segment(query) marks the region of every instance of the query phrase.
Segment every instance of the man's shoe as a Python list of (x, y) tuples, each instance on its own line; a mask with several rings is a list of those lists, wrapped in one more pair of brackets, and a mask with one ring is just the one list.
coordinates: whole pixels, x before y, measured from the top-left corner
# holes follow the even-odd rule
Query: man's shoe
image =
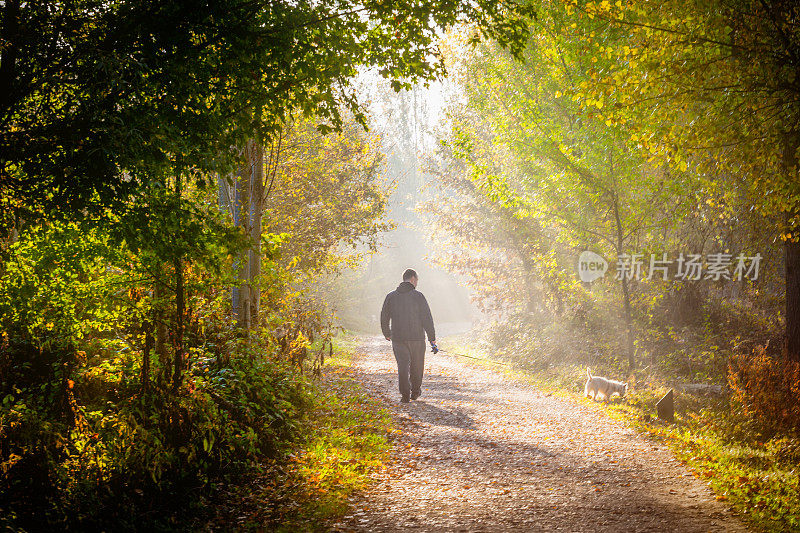
[(414, 400), (418, 399), (421, 395), (421, 391), (415, 391), (417, 392), (412, 392), (411, 397), (412, 400)]
[(410, 401), (408, 396), (402, 396), (401, 401), (401, 403), (409, 403), (409, 401)]

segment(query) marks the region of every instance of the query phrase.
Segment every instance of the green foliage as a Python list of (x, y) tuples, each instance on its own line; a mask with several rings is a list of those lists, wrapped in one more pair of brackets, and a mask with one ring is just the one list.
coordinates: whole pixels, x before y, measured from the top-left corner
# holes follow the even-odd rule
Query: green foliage
[[(379, 235), (391, 226), (381, 219), (387, 205), (388, 187), (381, 182), (381, 172), (384, 166), (384, 157), (380, 150), (380, 139), (377, 135), (365, 133), (352, 117), (344, 116), (342, 120), (341, 131), (323, 136), (315, 129), (319, 121), (298, 117), (287, 127), (280, 151), (280, 159), (270, 180), (271, 193), (267, 205), (269, 209), (264, 226), (268, 231), (290, 235), (282, 247), (281, 263), (299, 276), (318, 277), (359, 261), (363, 254), (347, 253), (360, 247), (375, 252)], [(270, 213), (282, 213), (281, 217), (269, 217)]]
[(210, 523), (214, 527), (227, 529), (233, 521), (243, 530), (259, 530), (265, 528), (277, 531), (323, 531), (327, 519), (341, 515), (346, 510), (349, 496), (369, 486), (371, 474), (381, 467), (390, 448), (390, 439), (394, 431), (389, 413), (364, 391), (351, 373), (350, 360), (354, 354), (352, 340), (340, 335), (335, 338), (336, 350), (333, 358), (327, 360), (322, 373), (322, 380), (316, 383), (301, 437), (285, 461), (266, 465), (264, 470), (248, 477), (248, 481), (224, 496), (223, 503)]
[[(177, 197), (173, 192), (161, 187), (154, 187), (130, 201), (105, 221), (115, 244), (123, 246), (130, 256), (140, 261), (163, 262), (179, 258), (192, 262), (196, 262), (216, 275), (221, 275), (221, 267), (225, 266), (226, 258), (239, 252), (249, 244), (239, 228), (231, 227), (213, 204), (209, 205), (207, 190), (191, 188), (183, 197)], [(156, 265), (147, 265), (152, 269)]]
[(114, 276), (106, 276), (104, 259), (113, 260), (115, 253), (109, 245), (108, 236), (96, 229), (88, 229), (76, 223), (53, 222), (30, 230), (23, 235), (20, 241), (11, 246), (8, 259), (0, 270), (0, 322), (3, 328), (4, 341), (11, 344), (28, 343), (44, 350), (70, 349), (89, 334), (106, 332), (116, 318), (114, 304), (110, 299), (113, 295)]
[[(285, 461), (285, 455), (307, 432), (313, 389), (302, 373), (331, 347), (327, 313), (305, 294), (307, 282), (359, 256), (343, 253), (339, 245), (375, 247), (387, 196), (376, 180), (380, 160), (373, 142), (355, 128), (367, 122), (351, 80), (365, 68), (376, 67), (395, 90), (444, 74), (436, 42), (439, 29), (465, 23), (520, 53), (532, 7), (514, 2), (296, 2), (82, 1), (58, 3), (10, 1), (0, 4), (0, 223), (11, 230), (0, 236), (0, 509), (3, 527), (76, 530), (191, 529), (204, 517), (199, 511), (220, 486), (240, 481), (242, 473)], [(268, 228), (234, 227), (217, 209), (218, 199), (208, 185), (237, 170), (265, 145), (278, 146), (265, 169), (274, 180), (280, 156), (280, 141), (287, 132), (305, 145), (280, 175), (296, 184), (273, 192)], [(245, 256), (255, 254), (264, 266), (246, 280), (265, 305), (259, 322), (246, 332), (232, 326), (230, 295)], [(310, 457), (323, 453), (322, 446), (346, 444), (349, 436), (317, 437)], [(310, 464), (325, 474), (338, 471), (321, 456)], [(382, 446), (380, 438), (365, 437), (366, 456)], [(353, 489), (364, 474), (344, 469)]]
[[(264, 268), (259, 279), (269, 308), (263, 325), (243, 339), (230, 322), (231, 254), (247, 242), (236, 228), (229, 228), (215, 208), (203, 204), (204, 192), (189, 189), (180, 200), (168, 191), (156, 190), (107, 220), (125, 222), (106, 229), (99, 218), (82, 224), (53, 221), (29, 227), (9, 249), (0, 268), (0, 466), (3, 472), (0, 505), (9, 527), (135, 530), (145, 526), (157, 530), (189, 529), (209, 517), (205, 505), (219, 490), (259, 471), (266, 462), (281, 462), (311, 433), (307, 414), (316, 408), (316, 389), (302, 373), (310, 366), (320, 346), (311, 342), (324, 327), (325, 314), (306, 303), (299, 306), (288, 265), (278, 262), (289, 234), (263, 234)], [(174, 357), (166, 352), (176, 339), (172, 261), (182, 257), (186, 295), (184, 377), (178, 390), (171, 388)], [(157, 344), (163, 327), (163, 347)]]
[(111, 3), (85, 0), (68, 4), (9, 1), (0, 8), (3, 30), (0, 58), (0, 132), (2, 188), (30, 204), (44, 204), (77, 213), (86, 206), (115, 204), (143, 186), (187, 169), (228, 172), (238, 164), (238, 155), (230, 146), (243, 146), (249, 138), (263, 143), (276, 138), (288, 116), (296, 112), (321, 117), (323, 134), (341, 126), (341, 108), (346, 108), (364, 124), (364, 113), (349, 82), (363, 67), (374, 67), (398, 89), (413, 81), (430, 79), (444, 71), (435, 55), (437, 30), (461, 22), (475, 23), (486, 36), (494, 37), (518, 51), (525, 35), (530, 8), (514, 2), (368, 2), (356, 5), (347, 0), (319, 3), (304, 1), (277, 5), (262, 0), (245, 3), (223, 0), (207, 3), (122, 0)]
[[(305, 417), (312, 402), (313, 386), (285, 363), (266, 358), (271, 347), (252, 343), (246, 348), (232, 338), (227, 356), (196, 352), (180, 395), (171, 398), (157, 389), (141, 393), (138, 359), (113, 350), (110, 357), (94, 356), (65, 383), (62, 374), (37, 379), (41, 386), (21, 385), (22, 372), (6, 372), (1, 383), (4, 398), (0, 418), (4, 481), (0, 489), (0, 508), (17, 516), (15, 526), (35, 529), (58, 526), (76, 530), (106, 528), (118, 530), (183, 529), (208, 515), (201, 508), (219, 484), (232, 482), (258, 469), (266, 457), (282, 458), (307, 431)], [(139, 515), (145, 508), (156, 514)]]
[[(780, 346), (783, 281), (780, 209), (764, 209), (761, 185), (781, 181), (775, 147), (761, 145), (777, 135), (758, 136), (750, 146), (742, 127), (751, 133), (794, 114), (788, 107), (782, 119), (772, 114), (759, 126), (754, 101), (775, 102), (756, 88), (775, 83), (760, 77), (772, 59), (750, 64), (752, 45), (784, 50), (756, 19), (762, 8), (750, 2), (717, 12), (718, 2), (647, 5), (584, 1), (539, 3), (533, 31), (519, 62), (491, 42), (477, 46), (474, 54), (465, 54), (463, 35), (451, 35), (443, 51), (464, 95), (463, 105), (452, 106), (435, 167), (443, 195), (427, 207), (445, 252), (438, 255), (439, 263), (467, 277), (478, 300), (503, 313), (505, 323), (493, 328), (492, 337), (499, 349), (536, 368), (573, 362), (615, 370), (627, 351), (635, 363), (678, 379), (724, 382), (730, 354), (770, 340)], [(650, 256), (721, 252), (762, 254), (764, 268), (756, 282), (659, 280), (642, 277), (625, 281), (615, 277), (617, 258), (622, 253), (642, 253), (645, 272)], [(580, 284), (575, 268), (579, 252), (589, 249), (609, 260), (609, 274), (591, 284)], [(723, 18), (760, 32), (743, 38), (743, 56), (730, 55)], [(742, 125), (732, 125), (739, 105), (747, 115)], [(776, 185), (787, 203), (793, 202), (789, 189)], [(775, 180), (757, 174), (771, 165)], [(732, 95), (724, 88), (736, 86), (742, 92)], [(786, 7), (778, 2), (773, 6), (779, 14)]]

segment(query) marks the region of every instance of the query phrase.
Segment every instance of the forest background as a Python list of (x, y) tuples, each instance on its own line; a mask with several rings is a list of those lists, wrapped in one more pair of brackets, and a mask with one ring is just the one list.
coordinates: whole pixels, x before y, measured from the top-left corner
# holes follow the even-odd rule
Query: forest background
[[(692, 427), (707, 427), (722, 413), (721, 446), (738, 446), (740, 460), (780, 474), (739, 481), (746, 501), (780, 525), (798, 515), (779, 498), (760, 504), (754, 495), (791, 488), (782, 475), (800, 461), (800, 243), (798, 26), (792, 2), (633, 2), (317, 3), (129, 2), (3, 3), (0, 66), (2, 240), (0, 244), (0, 510), (8, 527), (140, 528), (124, 518), (133, 514), (163, 530), (210, 518), (195, 514), (255, 470), (271, 477), (312, 434), (325, 395), (318, 380), (337, 325), (370, 330), (381, 298), (406, 266), (418, 266), (438, 320), (489, 322), (480, 345), (494, 355), (570, 391), (580, 385), (585, 367), (630, 381), (634, 408), (668, 385), (723, 392), (684, 417)], [(430, 132), (420, 84), (449, 75), (447, 113)], [(578, 256), (589, 249), (610, 264), (607, 276), (588, 284), (578, 278)], [(463, 283), (486, 318), (479, 319), (456, 282)], [(641, 274), (623, 265), (637, 253), (643, 262)], [(697, 279), (681, 277), (691, 256)], [(648, 277), (656, 259), (669, 267)], [(740, 253), (747, 268), (736, 276)]]

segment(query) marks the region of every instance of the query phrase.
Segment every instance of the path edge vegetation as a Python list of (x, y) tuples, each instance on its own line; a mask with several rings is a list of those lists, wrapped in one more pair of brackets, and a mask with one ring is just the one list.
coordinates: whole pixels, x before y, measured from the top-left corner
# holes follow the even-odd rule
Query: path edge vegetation
[(800, 491), (800, 441), (778, 433), (771, 438), (760, 433), (761, 428), (744, 415), (730, 391), (723, 390), (722, 396), (688, 394), (675, 389), (675, 423), (668, 423), (657, 418), (655, 404), (671, 387), (665, 382), (655, 382), (631, 387), (625, 400), (615, 396), (610, 402), (595, 402), (584, 397), (585, 367), (572, 364), (536, 371), (523, 367), (519, 362), (493, 356), (463, 337), (455, 336), (448, 339), (447, 352), (477, 356), (463, 362), (502, 373), (508, 377), (534, 386), (542, 392), (602, 412), (636, 430), (640, 434), (669, 448), (680, 462), (714, 491), (717, 500), (726, 502), (748, 526), (757, 531), (800, 531), (800, 501), (796, 498)]
[(348, 501), (353, 494), (368, 489), (373, 475), (384, 467), (392, 449), (391, 435), (396, 429), (391, 415), (378, 400), (366, 392), (355, 378), (353, 364), (358, 344), (357, 338), (347, 333), (335, 335), (333, 355), (326, 360), (319, 379), (315, 384), (315, 394), (306, 425), (307, 434), (286, 456), (287, 460), (245, 480), (230, 490), (223, 500), (216, 516), (208, 524), (213, 530), (227, 530), (235, 522), (238, 531), (261, 531), (265, 526), (276, 532), (313, 531), (326, 531), (330, 522), (343, 516), (349, 507)]

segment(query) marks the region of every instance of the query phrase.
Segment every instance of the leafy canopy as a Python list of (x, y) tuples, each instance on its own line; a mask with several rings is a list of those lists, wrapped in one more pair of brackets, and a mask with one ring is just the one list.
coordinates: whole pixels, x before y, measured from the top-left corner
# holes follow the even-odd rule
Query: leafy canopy
[(462, 22), (475, 23), (484, 33), (519, 52), (531, 9), (512, 2), (369, 1), (357, 4), (348, 0), (283, 2), (223, 0), (162, 2), (158, 0), (82, 0), (62, 3), (8, 1), (0, 7), (1, 30), (0, 63), (0, 189), (26, 201), (76, 211), (93, 204), (107, 204), (126, 196), (146, 182), (177, 170), (228, 171), (236, 164), (237, 154), (232, 148), (251, 138), (265, 142), (281, 130), (288, 113), (298, 110), (326, 121), (323, 131), (341, 126), (341, 106), (363, 121), (363, 113), (349, 82), (361, 68), (377, 67), (396, 89), (443, 73), (434, 45), (438, 29)]

